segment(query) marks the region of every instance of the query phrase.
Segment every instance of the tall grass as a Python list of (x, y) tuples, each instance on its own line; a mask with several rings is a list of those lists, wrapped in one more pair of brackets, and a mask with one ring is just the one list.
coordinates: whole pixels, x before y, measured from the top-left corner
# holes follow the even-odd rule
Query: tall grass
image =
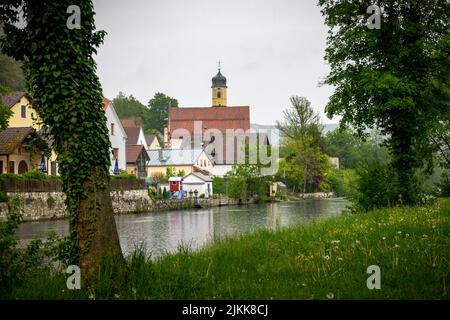
[[(181, 246), (177, 254), (169, 254), (154, 260), (146, 249), (140, 246), (128, 257), (125, 264), (110, 260), (103, 262), (99, 269), (98, 282), (91, 287), (76, 291), (67, 290), (65, 284), (67, 275), (56, 272), (40, 275), (22, 286), (14, 288), (7, 298), (84, 299), (396, 299), (449, 299), (450, 225), (450, 201), (446, 199), (432, 205), (416, 207), (404, 207), (374, 210), (366, 214), (345, 215), (307, 225), (274, 231), (263, 230), (236, 238), (218, 240), (201, 250), (192, 252), (187, 245)], [(369, 290), (365, 284), (369, 275), (366, 271), (369, 265), (378, 265), (381, 270), (381, 290)]]

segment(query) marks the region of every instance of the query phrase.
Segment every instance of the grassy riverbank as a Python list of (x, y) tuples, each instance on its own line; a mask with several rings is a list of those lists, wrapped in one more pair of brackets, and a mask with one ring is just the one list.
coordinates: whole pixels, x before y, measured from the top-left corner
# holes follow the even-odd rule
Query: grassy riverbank
[[(88, 290), (70, 291), (65, 288), (66, 274), (41, 275), (14, 289), (7, 298), (50, 298), (71, 299), (75, 298), (164, 299), (449, 299), (450, 273), (450, 200), (446, 199), (429, 206), (382, 209), (363, 214), (346, 215), (303, 226), (298, 226), (274, 232), (262, 231), (232, 239), (218, 241), (203, 250), (192, 252), (183, 247), (176, 255), (168, 255), (155, 261), (148, 261), (140, 250), (128, 259), (127, 268), (119, 268), (117, 263), (107, 262), (99, 274), (99, 284)], [(381, 290), (368, 290), (366, 284), (368, 276), (366, 270), (369, 265), (378, 265), (381, 269)]]

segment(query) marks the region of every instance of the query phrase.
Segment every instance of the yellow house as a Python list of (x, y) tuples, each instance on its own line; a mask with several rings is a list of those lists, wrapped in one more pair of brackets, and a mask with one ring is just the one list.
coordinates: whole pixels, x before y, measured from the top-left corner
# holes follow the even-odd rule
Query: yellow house
[[(38, 133), (42, 127), (42, 122), (37, 112), (33, 107), (31, 98), (25, 92), (17, 91), (5, 96), (1, 96), (1, 100), (3, 104), (10, 108), (13, 114), (9, 120), (8, 128), (18, 128), (25, 129), (23, 128), (35, 129)], [(41, 155), (30, 154), (26, 152), (22, 152), (18, 163), (22, 163), (21, 169), (25, 168), (24, 162), (27, 162), (27, 169), (25, 172), (36, 167), (35, 160), (41, 161)], [(44, 157), (48, 175), (57, 175), (58, 173), (56, 159), (56, 155), (52, 149), (50, 158)], [(13, 172), (9, 169), (10, 161), (3, 163), (3, 171), (0, 172)], [(16, 167), (13, 173), (19, 173), (18, 167)], [(11, 131), (6, 134), (11, 136)], [(10, 160), (15, 164), (16, 160)], [(9, 156), (14, 157), (14, 153)], [(22, 133), (25, 132), (23, 129)]]
[(8, 173), (21, 174), (33, 169), (35, 169), (39, 167), (41, 159), (40, 153), (45, 151), (43, 150), (35, 150), (35, 152), (30, 152), (30, 143), (31, 139), (40, 139), (40, 138), (36, 131), (29, 127), (19, 127), (15, 128), (8, 128), (0, 132), (0, 173)]
[(148, 150), (148, 154), (150, 158), (147, 169), (148, 171), (148, 176), (166, 175), (167, 168), (172, 168), (175, 172), (184, 171), (185, 175), (189, 174), (196, 171), (206, 171), (210, 172), (214, 166), (213, 160), (201, 149), (161, 149), (157, 150)]

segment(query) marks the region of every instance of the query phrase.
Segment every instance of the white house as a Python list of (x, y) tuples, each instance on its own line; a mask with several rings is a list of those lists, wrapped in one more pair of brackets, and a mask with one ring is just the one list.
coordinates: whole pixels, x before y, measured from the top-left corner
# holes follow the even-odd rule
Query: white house
[(198, 172), (192, 172), (184, 177), (182, 182), (183, 190), (187, 192), (187, 197), (194, 196), (194, 192), (197, 191), (197, 195), (200, 196), (204, 193), (205, 198), (210, 198), (213, 194), (212, 179), (208, 176), (205, 175)]
[(143, 145), (146, 150), (148, 150), (149, 149), (146, 138), (144, 134), (143, 129), (140, 127), (133, 126), (128, 126), (127, 122), (126, 122), (122, 120), (122, 124), (125, 131), (127, 135), (128, 139), (127, 143), (133, 145)]
[(111, 101), (107, 100), (103, 100), (103, 109), (105, 113), (107, 120), (107, 125), (109, 132), (109, 138), (111, 142), (112, 148), (111, 159), (110, 174), (114, 174), (115, 165), (117, 159), (118, 169), (121, 170), (126, 171), (126, 151), (127, 135), (115, 110)]

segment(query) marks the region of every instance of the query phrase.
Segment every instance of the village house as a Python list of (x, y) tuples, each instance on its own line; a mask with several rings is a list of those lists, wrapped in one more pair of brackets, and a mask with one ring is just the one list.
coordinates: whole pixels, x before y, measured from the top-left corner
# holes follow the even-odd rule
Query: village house
[(167, 169), (170, 168), (176, 174), (181, 171), (185, 174), (188, 174), (195, 171), (199, 171), (210, 172), (214, 166), (214, 160), (201, 149), (160, 149), (158, 150), (149, 150), (148, 153), (150, 160), (148, 164), (148, 176), (153, 177), (160, 175), (166, 175)]
[[(193, 148), (204, 148), (208, 154), (213, 160), (214, 164), (214, 170), (220, 175), (224, 175), (232, 169), (232, 165), (238, 162), (239, 157), (238, 152), (243, 150), (241, 141), (243, 141), (247, 138), (250, 127), (250, 115), (249, 106), (227, 106), (227, 79), (221, 74), (220, 67), (217, 75), (212, 78), (212, 107), (185, 107), (169, 108), (167, 126), (164, 131), (164, 140), (166, 148), (186, 149)], [(232, 131), (234, 135), (228, 140), (226, 136), (227, 131)], [(190, 140), (186, 139), (182, 132), (189, 134)], [(196, 141), (201, 141), (200, 145), (195, 144)]]
[(161, 149), (161, 146), (156, 135), (148, 134), (150, 135), (145, 135), (146, 142), (148, 147), (148, 150), (154, 150)]
[[(46, 141), (41, 138), (36, 130), (30, 127), (15, 127), (13, 128), (8, 128), (0, 132), (0, 173), (8, 173), (21, 174), (33, 169), (38, 169), (44, 156), (44, 152), (49, 151)], [(40, 143), (32, 143), (36, 141)]]
[(147, 169), (148, 163), (150, 159), (146, 150), (143, 145), (136, 145), (126, 144), (126, 158), (127, 164), (126, 169), (127, 173), (136, 175), (137, 178), (144, 178), (148, 176)]
[[(42, 122), (36, 110), (33, 106), (31, 97), (23, 91), (17, 91), (7, 95), (1, 96), (2, 103), (11, 109), (12, 113), (8, 123), (8, 129), (1, 132), (2, 140), (0, 144), (2, 148), (0, 159), (0, 173), (23, 173), (38, 168), (50, 175), (58, 175), (56, 159), (56, 155), (53, 151), (47, 152), (48, 157), (43, 152), (49, 148), (50, 142), (45, 142), (39, 134), (42, 128)], [(42, 151), (35, 148), (30, 148), (31, 139), (39, 139)], [(7, 130), (9, 129), (18, 129), (16, 130)]]
[(111, 159), (110, 174), (117, 174), (122, 171), (125, 172), (127, 169), (126, 148), (127, 140), (127, 135), (117, 114), (114, 108), (113, 103), (109, 100), (105, 99), (103, 102), (103, 110), (105, 113), (107, 120), (107, 125), (109, 133), (109, 138), (111, 142), (112, 149), (111, 154)]
[(199, 197), (203, 195), (206, 199), (213, 195), (213, 189), (212, 182), (212, 178), (199, 172), (193, 172), (183, 177), (182, 184), (183, 191), (185, 191), (188, 197), (193, 197), (197, 196)]
[(120, 119), (122, 125), (128, 138), (127, 140), (127, 144), (136, 145), (143, 145), (146, 150), (148, 150), (148, 146), (146, 138), (143, 129), (135, 124), (133, 120), (127, 119)]

